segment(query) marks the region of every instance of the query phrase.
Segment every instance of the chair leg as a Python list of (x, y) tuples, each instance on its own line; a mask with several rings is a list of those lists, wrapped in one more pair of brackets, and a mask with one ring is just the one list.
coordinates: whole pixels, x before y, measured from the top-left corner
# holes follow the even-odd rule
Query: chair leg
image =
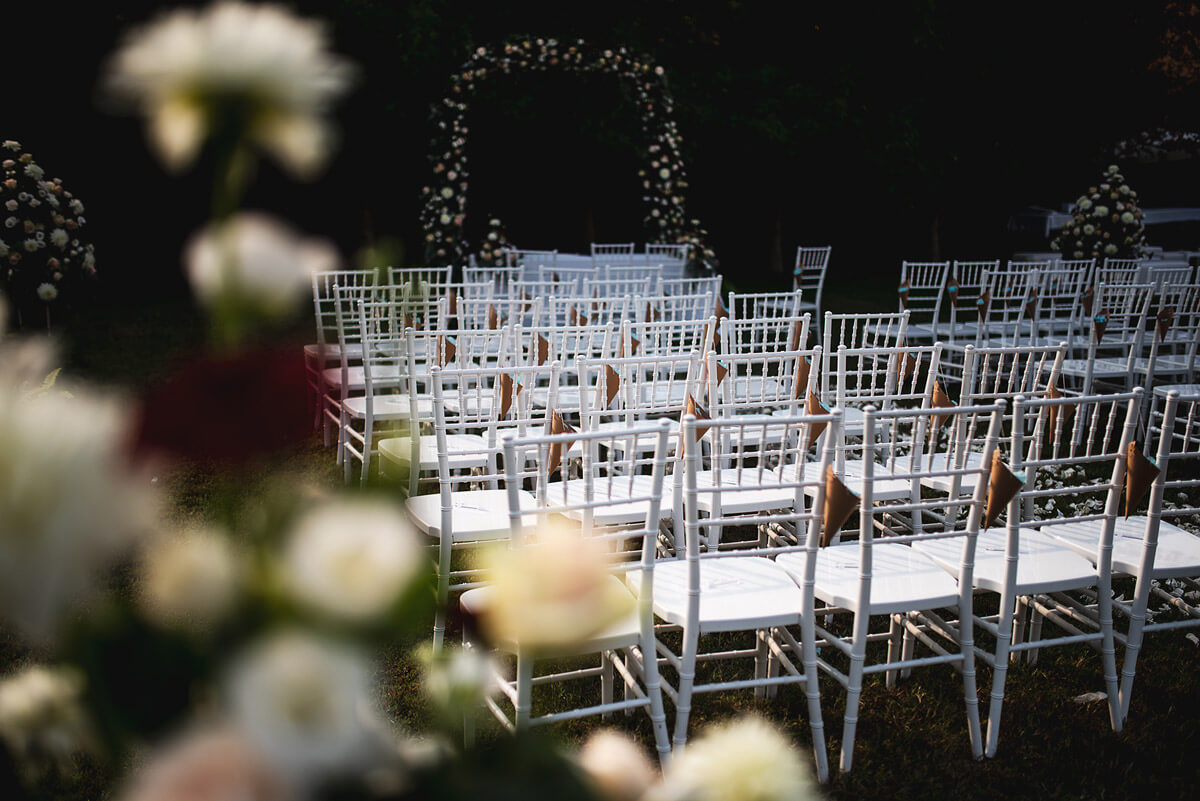
[(531, 656), (525, 653), (519, 653), (517, 657), (517, 698), (515, 722), (516, 731), (520, 731), (528, 728), (531, 712), (532, 672), (533, 660)]
[(1005, 623), (1014, 619), (1016, 599), (1007, 591), (1002, 593), (997, 628), (995, 657), (987, 727), (987, 739), (984, 753), (988, 757), (996, 756), (1001, 720), (1001, 713), (1008, 667), (1012, 626)]
[(450, 565), (452, 549), (449, 536), (442, 536), (438, 534), (438, 544), (437, 591), (433, 639), (433, 650), (436, 655), (442, 650), (446, 626), (449, 591)]
[[(613, 677), (614, 671), (613, 666), (610, 660), (611, 653), (606, 651), (600, 653), (601, 685), (601, 704), (609, 704), (613, 702)], [(602, 720), (608, 720), (612, 718), (611, 712), (602, 713)]]
[(666, 722), (666, 717), (662, 691), (662, 682), (658, 667), (657, 653), (652, 630), (649, 635), (642, 637), (641, 658), (643, 677), (646, 693), (650, 700), (649, 714), (660, 764), (665, 766), (670, 759), (671, 751), (670, 738)]
[(1115, 640), (1113, 630), (1111, 582), (1101, 580), (1098, 588), (1100, 621), (1102, 636), (1101, 651), (1111, 724), (1113, 732), (1122, 732), (1123, 722), (1115, 656)]
[[(1040, 642), (1043, 622), (1043, 615), (1031, 604), (1030, 611), (1029, 642)], [(1038, 660), (1040, 649), (1034, 648), (1027, 651), (1026, 658), (1026, 662), (1031, 666), (1035, 666)]]
[(849, 772), (852, 767), (853, 752), (861, 698), (869, 617), (864, 610), (855, 613), (854, 634), (851, 650), (849, 666), (840, 763), (840, 772)]
[[(901, 660), (907, 660), (912, 659), (914, 655), (916, 640), (914, 636), (906, 628), (902, 626), (902, 639)], [(912, 668), (905, 668), (900, 671), (900, 678), (905, 679), (911, 678), (912, 673)], [(903, 617), (900, 622), (903, 624)]]
[(698, 644), (698, 630), (685, 626), (682, 633), (683, 641), (679, 671), (673, 749), (677, 751), (683, 749), (686, 742), (687, 730), (694, 684)]
[[(898, 661), (903, 639), (898, 613), (890, 616), (890, 627), (888, 640), (887, 663), (893, 663)], [(890, 689), (895, 688), (899, 674), (899, 669), (895, 669), (886, 671), (886, 687)]]
[(965, 598), (959, 602), (959, 619), (960, 623), (959, 646), (963, 658), (962, 671), (964, 698), (968, 721), (968, 729), (973, 759), (983, 759), (983, 745), (977, 688), (973, 634), (974, 625), (972, 596), (968, 590)]
[(1144, 627), (1149, 595), (1152, 581), (1144, 570), (1138, 577), (1136, 585), (1127, 634), (1124, 660), (1122, 668), (1119, 694), (1122, 721), (1127, 720), (1130, 706), (1130, 701), (1136, 666), (1144, 638)]

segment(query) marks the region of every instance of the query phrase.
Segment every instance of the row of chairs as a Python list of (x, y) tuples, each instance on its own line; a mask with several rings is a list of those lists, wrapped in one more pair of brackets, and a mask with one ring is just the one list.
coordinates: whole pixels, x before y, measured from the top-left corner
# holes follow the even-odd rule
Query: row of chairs
[[(830, 673), (847, 689), (840, 767), (850, 769), (862, 676), (886, 672), (889, 683), (916, 667), (948, 663), (961, 670), (973, 754), (995, 754), (1009, 655), (1085, 641), (1101, 649), (1114, 729), (1124, 722), (1152, 579), (1168, 574), (1196, 576), (1200, 563), (1194, 535), (1168, 527), (1170, 564), (1160, 570), (1154, 556), (1166, 466), (1172, 456), (1197, 454), (1195, 396), (1187, 416), (1176, 414), (1177, 395), (1169, 395), (1157, 419), (1159, 478), (1154, 486), (1148, 515), (1117, 529), (1118, 498), (1138, 471), (1128, 466), (1142, 403), (1139, 391), (1109, 396), (1017, 398), (1012, 403), (864, 410), (861, 443), (846, 438), (841, 411), (809, 415), (798, 400), (781, 415), (684, 416), (682, 424), (646, 421), (606, 429), (584, 414), (581, 430), (531, 436), (503, 433), (505, 490), (490, 490), (508, 501), (508, 530), (487, 514), (491, 538), (511, 536), (513, 547), (525, 547), (523, 530), (551, 515), (574, 519), (586, 534), (614, 529), (617, 540), (641, 542), (620, 569), (633, 569), (641, 614), (625, 627), (622, 642), (603, 641), (601, 676), (615, 667), (635, 689), (623, 707), (613, 700), (610, 682), (599, 707), (531, 717), (535, 652), (507, 643), (517, 657), (516, 675), (502, 686), (516, 707), (514, 727), (642, 704), (650, 708), (660, 754), (668, 754), (658, 686), (676, 708), (674, 747), (683, 747), (693, 694), (752, 688), (769, 695), (778, 684), (802, 683), (808, 699), (818, 773), (827, 776), (816, 669)], [(474, 510), (479, 490), (456, 499), (446, 480), (436, 501), (419, 496), (408, 503), (419, 526), (433, 507), (440, 509), (439, 527), (425, 524), (446, 550), (457, 544), (456, 503)], [(1134, 601), (1121, 609), (1132, 622), (1123, 638), (1112, 624), (1111, 582), (1115, 571), (1138, 578)], [(755, 662), (754, 677), (700, 684), (697, 663), (741, 658)], [(1035, 475), (1067, 466), (1089, 465), (1108, 480), (1047, 489)], [(976, 656), (994, 667), (986, 744), (982, 737), (974, 682)], [(1102, 514), (1041, 518), (1042, 500), (1069, 496), (1084, 507), (1089, 496), (1102, 498)], [(755, 646), (732, 648), (718, 636), (714, 653), (702, 654), (700, 636), (753, 630)], [(1142, 548), (1142, 571), (1127, 558), (1113, 568), (1114, 536)], [(668, 431), (678, 431), (671, 491), (663, 490)], [(999, 594), (1000, 613), (975, 616), (974, 592)], [(1042, 638), (1042, 620), (1076, 626), (1066, 637)], [(1096, 623), (1094, 631), (1082, 631), (1060, 612), (1067, 607)], [(727, 547), (711, 531), (724, 528), (750, 532)], [(486, 595), (467, 593), (461, 603), (476, 615), (486, 606)], [(886, 641), (887, 657), (867, 666), (868, 644)], [(858, 523), (842, 531), (846, 502), (858, 506)], [(992, 465), (1003, 438), (1009, 443), (1003, 471)], [(1119, 686), (1114, 643), (1127, 645)], [(976, 648), (975, 627), (987, 632), (995, 647)], [(1090, 591), (1090, 604), (1063, 595), (1068, 590)], [(979, 530), (1005, 515), (1004, 533)], [(715, 354), (708, 358), (710, 386), (719, 372)], [(831, 622), (837, 614), (853, 618), (848, 630)], [(446, 450), (444, 420), (438, 423), (439, 450)]]

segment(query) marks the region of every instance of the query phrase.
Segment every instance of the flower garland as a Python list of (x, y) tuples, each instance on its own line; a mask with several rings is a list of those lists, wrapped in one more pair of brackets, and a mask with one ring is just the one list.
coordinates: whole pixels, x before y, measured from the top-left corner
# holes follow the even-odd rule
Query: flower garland
[(464, 237), (468, 180), (466, 148), (468, 102), (478, 83), (498, 74), (558, 69), (578, 73), (610, 73), (631, 84), (640, 111), (648, 164), (639, 171), (647, 210), (644, 220), (649, 232), (649, 240), (656, 243), (688, 243), (691, 247), (691, 260), (710, 268), (716, 265), (713, 253), (704, 243), (698, 220), (688, 219), (685, 213), (685, 194), (688, 184), (679, 146), (681, 141), (673, 116), (673, 103), (663, 68), (624, 47), (605, 49), (589, 45), (580, 39), (565, 44), (553, 39), (519, 37), (493, 47), (478, 47), (451, 78), (450, 92), (430, 113), (437, 132), (429, 150), (434, 179), (422, 189), (424, 204), (421, 216), (425, 237), (427, 262), (462, 265), (471, 249)]
[(0, 287), (17, 302), (35, 297), (46, 303), (54, 302), (66, 280), (94, 276), (96, 271), (93, 245), (82, 240), (80, 230), (86, 223), (83, 203), (63, 187), (61, 178), (47, 178), (44, 170), (17, 140), (5, 140), (0, 145), (0, 212)]
[(1091, 186), (1084, 195), (1080, 196), (1070, 211), (1071, 219), (1063, 227), (1059, 235), (1050, 242), (1050, 248), (1071, 259), (1099, 258), (1137, 258), (1142, 256), (1145, 242), (1143, 214), (1138, 205), (1138, 193), (1130, 188), (1116, 165), (1109, 165), (1100, 184)]

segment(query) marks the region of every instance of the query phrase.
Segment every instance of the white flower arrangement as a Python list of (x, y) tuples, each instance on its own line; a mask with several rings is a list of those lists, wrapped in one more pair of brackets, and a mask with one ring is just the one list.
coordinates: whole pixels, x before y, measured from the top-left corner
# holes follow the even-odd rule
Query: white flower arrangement
[[(1142, 255), (1145, 241), (1143, 215), (1137, 203), (1137, 192), (1131, 189), (1121, 174), (1117, 165), (1108, 165), (1101, 181), (1079, 197), (1070, 212), (1071, 217), (1063, 226), (1059, 234), (1050, 243), (1051, 250), (1070, 254), (1075, 259), (1107, 257), (1136, 258)], [(1109, 207), (1109, 202), (1115, 202), (1115, 210)]]
[(348, 88), (354, 71), (348, 62), (326, 51), (327, 36), (320, 22), (298, 18), (282, 6), (225, 1), (202, 10), (176, 9), (133, 32), (110, 66), (107, 85), (114, 97), (138, 108), (148, 119), (150, 141), (167, 168), (176, 169), (190, 165), (216, 125), (238, 124), (235, 140), (253, 143), (269, 153), (297, 176), (310, 177), (322, 166), (330, 149), (331, 133), (324, 114), (331, 103)]
[[(0, 287), (19, 308), (34, 299), (48, 302), (57, 299), (64, 290), (77, 291), (81, 283), (96, 274), (93, 245), (85, 241), (82, 229), (87, 222), (82, 216), (83, 204), (65, 189), (60, 178), (46, 179), (44, 171), (17, 140), (5, 140), (4, 148), (21, 155), (0, 161), (0, 201), (7, 213), (0, 234)], [(69, 210), (66, 214), (60, 210), (64, 203)]]

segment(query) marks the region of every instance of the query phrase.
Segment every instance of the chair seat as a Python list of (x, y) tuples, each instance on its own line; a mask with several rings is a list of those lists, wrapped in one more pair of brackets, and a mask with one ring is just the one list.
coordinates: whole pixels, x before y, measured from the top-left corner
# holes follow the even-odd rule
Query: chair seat
[[(555, 411), (564, 412), (578, 412), (580, 408), (580, 391), (578, 387), (571, 386), (569, 387), (557, 387), (555, 395)], [(533, 389), (532, 400), (533, 405), (539, 408), (546, 408), (549, 397), (549, 389), (542, 387)]]
[[(957, 581), (931, 559), (909, 546), (876, 541), (872, 546), (872, 578), (868, 614), (885, 614), (910, 610), (939, 608), (956, 604), (959, 597)], [(820, 549), (817, 553), (814, 595), (828, 604), (858, 611), (858, 592), (860, 581), (860, 546), (858, 542), (847, 542)], [(808, 554), (801, 552), (790, 552), (779, 556), (776, 561), (797, 581), (803, 581)], [(961, 557), (962, 538), (947, 541), (955, 544)]]
[[(1153, 571), (1154, 577), (1169, 577), (1192, 576), (1200, 574), (1200, 537), (1164, 520), (1160, 522)], [(1114, 571), (1136, 576), (1140, 574), (1144, 535), (1148, 517), (1144, 516), (1117, 519), (1113, 539), (1112, 567)], [(1045, 532), (1091, 562), (1095, 562), (1102, 520), (1049, 525), (1044, 528)]]
[[(921, 479), (922, 486), (946, 493), (950, 492), (953, 477), (947, 476), (936, 477), (925, 477)], [(979, 477), (979, 473), (972, 473), (965, 475), (959, 476), (959, 496), (965, 496), (973, 494), (977, 485)], [(975, 451), (969, 451), (966, 455), (965, 463), (961, 469), (978, 470), (983, 466), (983, 454)], [(951, 469), (953, 465), (948, 464), (946, 453), (936, 453), (933, 457), (933, 469)], [(922, 465), (929, 464), (927, 454), (922, 457)]]
[[(352, 391), (361, 391), (365, 389), (365, 378), (364, 367), (360, 365), (348, 367), (345, 374), (345, 388)], [(323, 369), (322, 374), (324, 382), (331, 387), (343, 387), (343, 373), (340, 367)], [(395, 383), (400, 376), (399, 368), (393, 366), (378, 368), (373, 377), (376, 381)]]
[[(1092, 369), (1092, 376), (1097, 377), (1122, 377), (1127, 376), (1129, 372), (1127, 364), (1124, 360), (1110, 359), (1096, 359), (1091, 361)], [(1082, 376), (1086, 375), (1089, 363), (1088, 359), (1064, 359), (1062, 365), (1062, 373), (1067, 375)]]
[[(640, 642), (640, 623), (635, 602), (630, 603), (631, 611), (610, 625), (586, 638), (572, 640), (550, 650), (540, 646), (536, 656), (546, 658), (567, 656), (621, 648), (636, 645)], [(460, 609), (477, 619), (487, 614), (494, 592), (492, 586), (476, 587), (461, 594), (459, 601)], [(490, 643), (496, 648), (508, 653), (515, 654), (521, 652), (521, 643), (511, 640)], [(611, 592), (628, 594), (633, 601), (633, 594), (621, 579), (610, 575), (607, 579), (614, 584)]]
[(1162, 385), (1154, 387), (1153, 391), (1155, 395), (1165, 398), (1168, 393), (1172, 391), (1176, 391), (1182, 396), (1189, 396), (1200, 395), (1200, 383), (1188, 383), (1184, 384)]
[[(716, 472), (708, 471), (697, 474), (697, 508), (710, 515), (742, 514), (780, 509), (793, 509), (797, 489), (785, 485), (792, 482), (788, 477), (780, 478), (779, 474), (766, 470), (760, 474), (757, 468), (727, 468)], [(718, 487), (723, 489), (719, 492), (708, 492)], [(751, 487), (746, 490), (739, 487)]]
[[(1046, 534), (1031, 528), (1022, 527), (1020, 531), (1019, 556), (1017, 563), (1016, 593), (1022, 595), (1080, 588), (1095, 585), (1097, 576), (1095, 567), (1084, 558)], [(974, 571), (974, 586), (999, 593), (1004, 586), (1007, 567), (1006, 550), (1006, 530), (994, 529), (982, 532), (978, 535)], [(961, 541), (952, 539), (918, 541), (912, 547), (927, 556), (954, 577), (958, 577), (961, 561)]]
[[(449, 469), (456, 470), (483, 467), (488, 464), (487, 454), (480, 452), (487, 447), (487, 442), (482, 436), (469, 434), (450, 434), (446, 436)], [(410, 437), (394, 437), (380, 440), (378, 447), (381, 457), (403, 465), (408, 465), (411, 461), (412, 442)], [(419, 437), (418, 448), (419, 471), (438, 469), (437, 441), (435, 435)]]
[[(771, 560), (760, 557), (732, 556), (700, 559), (700, 595), (699, 620), (702, 633), (791, 625), (799, 622), (802, 605), (802, 590), (784, 569)], [(688, 562), (681, 560), (660, 561), (655, 567), (653, 581), (653, 600), (655, 615), (668, 622), (681, 626), (687, 619), (688, 591)], [(629, 581), (636, 581), (636, 574), (630, 573)]]
[[(304, 346), (305, 357), (314, 360), (323, 357), (326, 362), (340, 360), (343, 347), (335, 343), (311, 343)], [(347, 355), (352, 358), (361, 359), (362, 352), (361, 343), (352, 343), (346, 346)]]
[[(373, 415), (375, 420), (388, 420), (411, 419), (413, 415), (409, 395), (394, 394), (374, 397)], [(345, 399), (343, 407), (355, 418), (362, 418), (366, 416), (367, 398), (362, 396)], [(419, 396), (416, 405), (416, 416), (422, 420), (432, 420), (434, 415), (432, 398)]]
[[(1158, 354), (1155, 359), (1154, 370), (1155, 375), (1176, 375), (1190, 372), (1193, 368), (1192, 359), (1182, 356)], [(1133, 369), (1135, 373), (1145, 374), (1149, 368), (1149, 360), (1144, 358), (1136, 358), (1133, 363)]]
[[(460, 491), (451, 493), (451, 524), (454, 542), (466, 542), (505, 539), (510, 533), (507, 489)], [(441, 529), (441, 498), (439, 493), (410, 497), (405, 501), (412, 523), (423, 533), (436, 537)], [(518, 492), (520, 508), (536, 512), (538, 505), (535, 497), (529, 492), (522, 490)], [(531, 513), (524, 515), (522, 525), (532, 527), (538, 525), (538, 514)]]
[[(649, 495), (652, 477), (648, 475), (635, 475), (610, 481), (606, 479), (596, 482), (593, 487), (593, 501), (615, 499), (614, 503), (591, 509), (595, 526), (612, 526), (643, 524), (649, 511), (649, 500), (620, 500), (631, 498), (644, 498)], [(546, 486), (546, 506), (552, 510), (560, 506), (585, 503), (586, 483), (581, 477), (564, 482), (560, 481), (549, 482)], [(567, 518), (582, 522), (585, 510), (573, 509), (564, 514)], [(660, 511), (660, 519), (669, 519), (672, 515), (671, 503), (664, 502)]]
[[(882, 478), (892, 474), (884, 465), (875, 464), (873, 474), (876, 478), (873, 487), (873, 495), (876, 502), (883, 501), (906, 500), (912, 497), (914, 490), (914, 480), (907, 478)], [(850, 489), (857, 492), (862, 483), (863, 471), (863, 464), (861, 460), (848, 460), (844, 462), (844, 467), (839, 476)], [(790, 466), (785, 469), (785, 474), (793, 477), (797, 474), (795, 466)], [(806, 496), (816, 496), (816, 487), (805, 487)], [(807, 465), (806, 472), (815, 471), (815, 465)]]

